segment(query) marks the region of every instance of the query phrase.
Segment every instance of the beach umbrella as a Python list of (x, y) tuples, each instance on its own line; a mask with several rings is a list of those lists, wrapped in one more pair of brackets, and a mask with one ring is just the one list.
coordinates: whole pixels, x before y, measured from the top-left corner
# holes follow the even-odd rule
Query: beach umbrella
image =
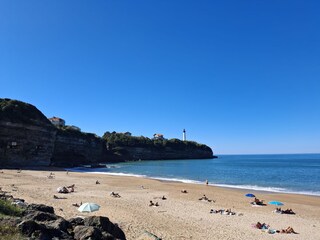
[(281, 202), (277, 201), (271, 201), (267, 203), (269, 204), (279, 206), (285, 205)]
[(255, 195), (251, 193), (248, 193), (244, 196), (249, 197), (255, 197)]
[(78, 209), (78, 211), (83, 212), (91, 212), (98, 211), (100, 207), (98, 204), (94, 203), (83, 203)]

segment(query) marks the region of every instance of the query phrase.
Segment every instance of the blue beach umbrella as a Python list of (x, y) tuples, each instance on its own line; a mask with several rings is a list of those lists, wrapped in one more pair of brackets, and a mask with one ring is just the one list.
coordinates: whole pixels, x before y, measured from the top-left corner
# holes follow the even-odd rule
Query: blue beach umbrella
[(269, 204), (279, 206), (285, 205), (281, 202), (277, 201), (271, 201), (267, 203)]
[(255, 195), (251, 193), (248, 193), (244, 196), (249, 197), (255, 197)]

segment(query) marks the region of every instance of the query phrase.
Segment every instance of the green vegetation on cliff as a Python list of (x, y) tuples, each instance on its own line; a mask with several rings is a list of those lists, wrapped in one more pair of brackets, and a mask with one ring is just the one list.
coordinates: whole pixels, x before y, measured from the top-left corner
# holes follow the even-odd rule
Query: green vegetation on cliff
[(97, 134), (92, 133), (88, 133), (82, 132), (71, 127), (71, 126), (65, 125), (67, 126), (57, 126), (58, 133), (65, 136), (74, 137), (92, 138), (99, 139), (97, 138), (101, 138), (96, 135)]
[(192, 141), (182, 141), (176, 138), (170, 139), (151, 139), (147, 137), (141, 136), (132, 136), (130, 132), (123, 133), (111, 132), (105, 132), (102, 138), (106, 141), (109, 146), (113, 148), (116, 147), (140, 147), (147, 148), (162, 149), (167, 147), (178, 150), (191, 149), (200, 149), (206, 151), (212, 151), (211, 148), (206, 145), (202, 144)]
[(40, 112), (37, 108), (30, 104), (16, 100), (13, 100), (5, 98), (0, 98), (0, 120), (14, 123), (31, 124), (38, 125), (42, 123), (43, 124), (51, 125), (50, 121)]

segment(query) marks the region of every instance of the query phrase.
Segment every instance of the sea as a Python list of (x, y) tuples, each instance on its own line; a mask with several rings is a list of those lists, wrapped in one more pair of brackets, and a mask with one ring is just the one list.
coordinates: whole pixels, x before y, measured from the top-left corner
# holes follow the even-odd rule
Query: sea
[(207, 179), (210, 185), (233, 188), (282, 193), (291, 193), (320, 196), (320, 154), (279, 154), (273, 155), (270, 154), (266, 155), (220, 155), (216, 159), (172, 160), (140, 161), (112, 164), (108, 164), (102, 168), (89, 168), (85, 167), (68, 169), (70, 171), (97, 173), (103, 173), (111, 175), (132, 176), (156, 179), (166, 181), (174, 181), (197, 184), (203, 184)]

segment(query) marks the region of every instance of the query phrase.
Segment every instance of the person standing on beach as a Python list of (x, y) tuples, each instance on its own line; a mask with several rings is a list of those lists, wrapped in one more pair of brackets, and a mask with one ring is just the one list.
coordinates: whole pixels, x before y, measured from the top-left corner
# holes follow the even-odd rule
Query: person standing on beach
[(208, 187), (208, 180), (206, 180), (205, 183)]

